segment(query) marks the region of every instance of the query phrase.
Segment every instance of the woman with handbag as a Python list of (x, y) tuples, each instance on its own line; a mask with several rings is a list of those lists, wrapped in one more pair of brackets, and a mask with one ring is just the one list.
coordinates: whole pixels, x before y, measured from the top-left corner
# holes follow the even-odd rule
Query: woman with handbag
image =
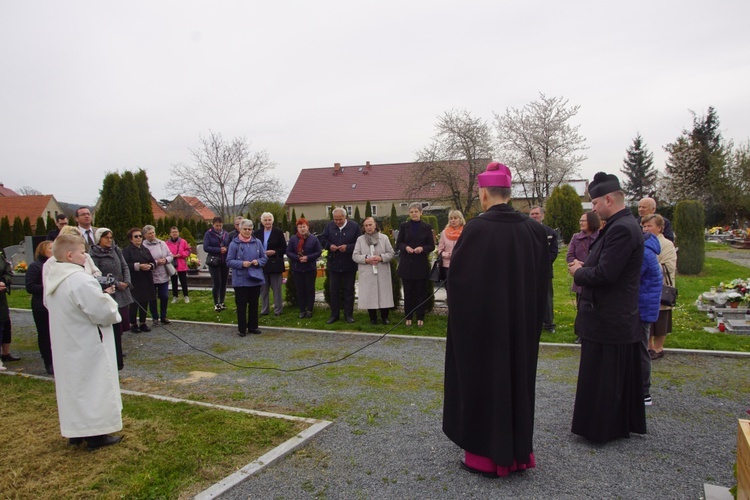
[(166, 243), (158, 239), (155, 234), (155, 227), (151, 225), (146, 225), (143, 229), (143, 233), (145, 240), (143, 244), (151, 253), (156, 264), (155, 268), (152, 271), (153, 280), (159, 301), (159, 309), (157, 313), (157, 299), (150, 301), (149, 308), (155, 325), (160, 321), (162, 325), (167, 325), (171, 323), (167, 318), (167, 309), (169, 302), (169, 287), (171, 275), (175, 274), (175, 270), (173, 266), (173, 256)]
[[(658, 256), (659, 263), (662, 267), (664, 285), (675, 287), (677, 253), (674, 244), (663, 235), (665, 222), (663, 217), (657, 214), (650, 214), (643, 217), (641, 221), (643, 229), (656, 236), (661, 246), (661, 252)], [(658, 319), (652, 324), (649, 351), (650, 356), (652, 360), (661, 359), (664, 355), (663, 347), (666, 335), (672, 331), (672, 311), (673, 307), (662, 303), (660, 307)]]
[(258, 306), (261, 287), (265, 281), (262, 267), (268, 262), (262, 242), (253, 236), (253, 221), (246, 219), (242, 219), (239, 224), (239, 233), (230, 243), (227, 254), (227, 264), (232, 270), (232, 278), (237, 310), (239, 336), (244, 337), (248, 332), (252, 334), (262, 334), (258, 326)]
[[(94, 262), (104, 276), (111, 275), (116, 279), (117, 283), (113, 297), (117, 303), (121, 318), (127, 318), (127, 312), (133, 299), (129, 289), (131, 281), (129, 267), (119, 247), (115, 244), (112, 231), (107, 228), (99, 228), (95, 231), (94, 244), (90, 249), (90, 254)], [(112, 325), (115, 338), (115, 347), (118, 370), (122, 370), (124, 366), (121, 336), (122, 336), (122, 321)]]
[(446, 298), (448, 291), (448, 278), (451, 255), (454, 247), (461, 233), (466, 222), (462, 213), (458, 210), (453, 210), (449, 212), (449, 222), (441, 234), (438, 243), (438, 254), (440, 261), (440, 280), (445, 282)]
[(224, 303), (225, 300), (229, 271), (226, 261), (226, 255), (231, 239), (229, 235), (223, 228), (223, 219), (220, 217), (213, 217), (212, 228), (205, 232), (203, 243), (203, 249), (207, 254), (206, 261), (212, 281), (212, 290), (213, 300), (215, 305), (214, 310), (217, 312), (227, 309)]
[(396, 245), (400, 253), (398, 272), (404, 286), (404, 298), (405, 326), (411, 326), (413, 316), (416, 311), (417, 326), (422, 327), (424, 323), (426, 294), (427, 281), (430, 271), (428, 256), (435, 248), (435, 239), (432, 227), (421, 220), (422, 212), (422, 204), (417, 202), (409, 205), (409, 220), (400, 224), (398, 237)]

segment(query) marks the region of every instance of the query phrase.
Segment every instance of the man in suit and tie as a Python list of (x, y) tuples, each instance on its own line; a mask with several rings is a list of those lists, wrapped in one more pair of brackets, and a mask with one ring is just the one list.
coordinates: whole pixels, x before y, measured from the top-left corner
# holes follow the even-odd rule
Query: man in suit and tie
[(87, 254), (89, 252), (91, 247), (95, 245), (94, 239), (94, 235), (97, 228), (92, 226), (92, 215), (89, 207), (84, 206), (78, 208), (76, 211), (75, 216), (78, 228), (84, 240)]

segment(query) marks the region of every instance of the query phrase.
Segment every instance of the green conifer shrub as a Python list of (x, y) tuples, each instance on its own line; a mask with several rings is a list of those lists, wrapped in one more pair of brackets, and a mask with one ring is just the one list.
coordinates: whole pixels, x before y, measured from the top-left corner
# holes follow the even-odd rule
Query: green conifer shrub
[(705, 257), (705, 213), (703, 204), (695, 200), (685, 200), (677, 203), (674, 212), (674, 230), (676, 237), (675, 246), (679, 247), (679, 257), (677, 261), (677, 270), (679, 274), (696, 275), (702, 271)]

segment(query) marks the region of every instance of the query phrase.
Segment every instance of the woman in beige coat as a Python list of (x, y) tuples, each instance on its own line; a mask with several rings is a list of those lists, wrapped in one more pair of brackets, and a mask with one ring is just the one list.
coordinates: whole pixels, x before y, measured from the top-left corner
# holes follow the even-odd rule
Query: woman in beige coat
[(379, 232), (375, 220), (369, 216), (363, 223), (365, 233), (357, 239), (352, 258), (359, 266), (358, 273), (358, 309), (367, 309), (370, 317), (371, 324), (377, 325), (377, 312), (379, 309), (383, 324), (389, 324), (389, 310), (394, 307), (393, 292), (391, 278), (390, 262), (394, 255), (394, 250), (387, 236)]
[[(649, 214), (642, 218), (641, 223), (644, 230), (653, 234), (657, 237), (661, 247), (661, 252), (657, 257), (663, 271), (663, 283), (675, 286), (677, 253), (674, 244), (663, 235), (665, 222), (663, 217), (657, 214)], [(666, 335), (672, 331), (672, 307), (661, 304), (658, 319), (651, 326), (651, 333), (649, 349), (649, 353), (652, 360), (658, 359), (664, 356), (663, 347)]]

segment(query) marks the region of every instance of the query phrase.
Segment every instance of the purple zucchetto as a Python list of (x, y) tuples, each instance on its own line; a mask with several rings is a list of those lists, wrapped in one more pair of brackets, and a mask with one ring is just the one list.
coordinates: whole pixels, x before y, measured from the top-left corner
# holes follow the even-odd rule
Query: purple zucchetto
[(510, 169), (505, 165), (498, 162), (492, 162), (487, 165), (486, 171), (477, 175), (478, 184), (480, 188), (493, 187), (511, 187), (511, 179), (512, 177)]

